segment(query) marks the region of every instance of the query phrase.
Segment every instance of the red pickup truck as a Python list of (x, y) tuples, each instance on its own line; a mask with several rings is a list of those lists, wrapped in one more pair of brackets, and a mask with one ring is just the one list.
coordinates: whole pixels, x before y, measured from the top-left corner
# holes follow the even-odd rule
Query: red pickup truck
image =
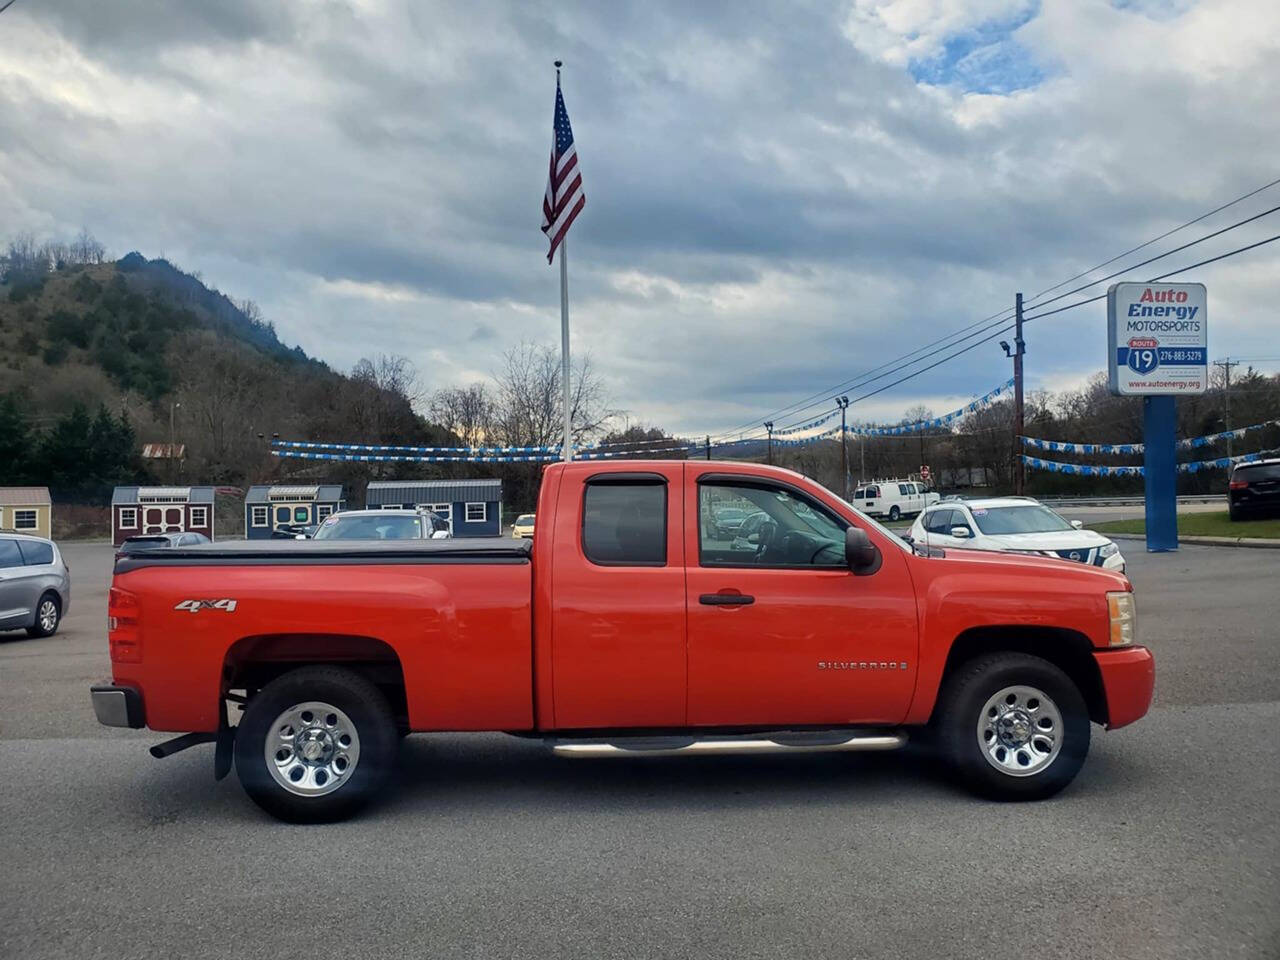
[[(790, 471), (739, 462), (557, 463), (544, 471), (535, 540), (253, 541), (140, 552), (117, 559), (109, 601), (109, 645), (114, 683), (91, 688), (101, 723), (185, 733), (150, 749), (159, 757), (199, 742), (215, 742), (215, 776), (235, 768), (251, 799), (279, 818), (316, 822), (346, 817), (377, 792), (396, 757), (399, 735), (421, 731), (496, 731), (541, 738), (559, 755), (583, 757), (886, 749), (902, 746), (911, 732), (927, 735), (966, 783), (993, 799), (1049, 797), (1074, 779), (1089, 749), (1091, 721), (1115, 729), (1147, 712), (1154, 680), (1152, 655), (1137, 643), (1132, 585), (1122, 575), (1051, 558), (913, 548), (821, 486)], [(717, 511), (743, 511), (736, 533), (716, 522)]]

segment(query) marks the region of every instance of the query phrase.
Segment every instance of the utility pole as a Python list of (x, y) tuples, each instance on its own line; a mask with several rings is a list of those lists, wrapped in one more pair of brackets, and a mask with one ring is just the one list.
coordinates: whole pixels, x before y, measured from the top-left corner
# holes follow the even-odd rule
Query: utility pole
[(850, 399), (846, 396), (839, 396), (835, 401), (841, 412), (841, 438), (842, 460), (842, 476), (841, 480), (844, 500), (849, 501), (848, 479), (849, 475), (848, 460), (846, 412)]
[(774, 424), (773, 421), (768, 421), (763, 424), (768, 432), (767, 461), (772, 466), (772, 436)]
[(1015, 305), (1015, 336), (1012, 351), (1007, 342), (1001, 340), (1000, 344), (1008, 357), (1012, 357), (1014, 366), (1015, 410), (1013, 429), (1013, 474), (1015, 495), (1023, 495), (1025, 486), (1025, 468), (1022, 458), (1022, 444), (1021, 437), (1024, 431), (1024, 391), (1023, 356), (1025, 352), (1025, 342), (1023, 336), (1024, 313), (1023, 308), (1023, 294), (1019, 292), (1016, 296)]
[(709, 461), (711, 458), (711, 439), (710, 435), (706, 435), (706, 459)]
[[(1224, 386), (1224, 416), (1223, 421), (1226, 432), (1231, 430), (1230, 405), (1230, 379), (1232, 366), (1240, 365), (1239, 361), (1232, 361), (1228, 358), (1221, 361), (1215, 361), (1214, 365), (1223, 368), (1225, 377)], [(1232, 437), (1227, 437), (1227, 450), (1228, 458), (1232, 457)]]
[(865, 462), (865, 452), (866, 436), (864, 432), (859, 438), (860, 460), (860, 484), (865, 483), (866, 479)]

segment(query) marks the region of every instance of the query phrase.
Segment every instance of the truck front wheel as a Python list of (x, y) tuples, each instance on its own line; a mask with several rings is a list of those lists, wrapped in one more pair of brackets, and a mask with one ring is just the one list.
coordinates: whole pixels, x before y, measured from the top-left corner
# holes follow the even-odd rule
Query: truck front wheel
[(945, 682), (938, 705), (937, 730), (940, 747), (957, 774), (976, 793), (995, 800), (1038, 800), (1054, 795), (1074, 780), (1087, 755), (1090, 739), (1090, 720), (1086, 704), (1077, 686), (1059, 667), (1037, 656), (1008, 652), (981, 656), (962, 664)]
[(278, 819), (300, 823), (333, 822), (351, 816), (376, 793), (393, 763), (399, 740), (390, 706), (381, 691), (361, 675), (338, 667), (306, 667), (286, 673), (265, 686), (250, 702), (236, 731), (235, 764), (242, 786), (254, 802)]

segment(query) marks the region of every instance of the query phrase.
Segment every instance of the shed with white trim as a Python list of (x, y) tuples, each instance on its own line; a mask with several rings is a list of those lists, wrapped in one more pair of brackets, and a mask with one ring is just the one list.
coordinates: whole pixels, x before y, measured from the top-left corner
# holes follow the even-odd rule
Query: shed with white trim
[(391, 480), (369, 482), (366, 493), (366, 508), (426, 508), (446, 519), (455, 537), (489, 537), (501, 535), (502, 480), (498, 479), (473, 479), (469, 480)]
[(277, 528), (284, 526), (306, 526), (318, 524), (330, 515), (344, 508), (345, 504), (342, 484), (295, 484), (257, 485), (249, 487), (245, 503), (245, 539), (268, 539)]
[(51, 499), (48, 487), (0, 487), (0, 529), (44, 537), (51, 538)]
[(184, 532), (201, 533), (214, 540), (214, 506), (215, 488), (211, 486), (119, 486), (114, 489), (111, 501), (113, 544), (117, 546), (130, 536), (170, 532)]

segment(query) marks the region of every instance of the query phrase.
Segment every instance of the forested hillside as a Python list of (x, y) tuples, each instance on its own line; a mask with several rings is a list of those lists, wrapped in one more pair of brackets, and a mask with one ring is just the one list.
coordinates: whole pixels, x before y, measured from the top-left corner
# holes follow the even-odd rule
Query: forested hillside
[[(12, 244), (0, 264), (0, 484), (47, 483), (66, 499), (99, 500), (113, 483), (173, 479), (235, 485), (288, 473), (314, 472), (315, 464), (278, 463), (268, 453), (270, 436), (360, 438), (368, 442), (437, 443), (450, 436), (415, 414), (411, 400), (413, 375), (405, 360), (384, 357), (361, 362), (348, 376), (282, 343), (251, 301), (235, 302), (164, 260), (148, 260), (136, 252), (110, 263), (90, 238), (81, 246), (36, 245), (26, 239)], [(187, 448), (182, 465), (141, 459), (142, 444), (168, 442), (172, 410), (175, 440)]]

